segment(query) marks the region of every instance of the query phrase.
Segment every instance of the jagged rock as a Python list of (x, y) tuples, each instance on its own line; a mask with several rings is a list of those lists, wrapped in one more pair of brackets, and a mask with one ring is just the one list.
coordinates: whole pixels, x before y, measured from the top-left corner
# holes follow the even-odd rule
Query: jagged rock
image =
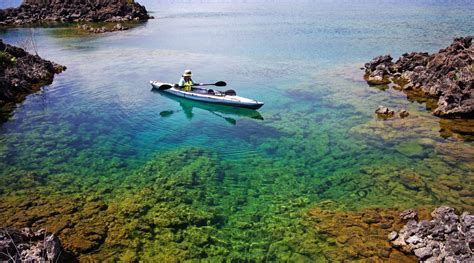
[(384, 56), (380, 56), (375, 58), (369, 62), (365, 64), (366, 72), (368, 73), (365, 77), (366, 81), (371, 85), (382, 85), (390, 83), (389, 77), (390, 69), (393, 65), (392, 58), (389, 54)]
[(57, 0), (26, 0), (17, 8), (12, 8), (0, 10), (0, 25), (18, 25), (29, 24), (39, 22), (51, 22), (55, 21), (66, 22), (101, 22), (145, 21), (153, 17), (149, 16), (145, 7), (131, 0), (105, 0), (101, 1), (97, 0), (88, 1), (80, 0), (61, 1)]
[(398, 233), (396, 231), (392, 231), (388, 236), (388, 240), (391, 241), (395, 240), (398, 236)]
[(0, 231), (0, 261), (6, 262), (13, 259), (17, 262), (62, 262), (61, 253), (62, 255), (62, 248), (59, 239), (53, 234), (47, 233), (42, 229), (38, 231), (34, 232), (29, 228), (25, 228), (21, 230), (15, 229), (8, 229), (2, 228)]
[(414, 254), (420, 259), (423, 260), (427, 258), (432, 256), (433, 255), (433, 251), (428, 247), (423, 247), (414, 250)]
[(60, 65), (43, 59), (37, 55), (33, 55), (20, 48), (6, 44), (0, 39), (0, 106), (10, 102), (19, 102), (28, 94), (32, 93), (38, 89), (40, 84), (47, 84), (52, 82), (54, 75), (63, 71), (67, 68)]
[(424, 220), (420, 222), (416, 222), (413, 215), (415, 210), (411, 209), (405, 211), (399, 215), (403, 220), (410, 219), (406, 225), (397, 233), (391, 233), (389, 237), (393, 247), (400, 249), (406, 253), (413, 253), (423, 262), (473, 262), (474, 229), (473, 225), (474, 217), (465, 211), (459, 218), (454, 208), (443, 206), (435, 209), (431, 214), (432, 218), (430, 221)]
[(94, 34), (109, 32), (117, 31), (121, 31), (128, 30), (128, 27), (126, 27), (119, 23), (112, 27), (104, 27), (106, 26), (99, 27), (95, 27), (91, 25), (85, 24), (81, 24), (77, 26), (77, 28), (88, 32), (91, 33), (96, 33)]
[(407, 221), (408, 220), (417, 220), (418, 218), (418, 212), (414, 209), (407, 209), (400, 214), (400, 218), (403, 220)]
[(393, 66), (392, 57), (389, 55), (385, 55), (383, 56), (379, 56), (373, 59), (369, 62), (364, 65), (366, 69), (367, 70), (374, 71), (376, 70), (378, 66), (382, 65), (387, 68), (389, 68)]
[(399, 114), (400, 118), (404, 118), (409, 116), (409, 112), (407, 110), (403, 109), (402, 108), (399, 112)]
[(389, 108), (383, 106), (379, 106), (375, 111), (375, 113), (379, 116), (377, 117), (384, 118), (388, 118), (393, 117), (395, 112), (394, 111), (389, 109)]
[(366, 77), (366, 81), (371, 85), (382, 85), (389, 84), (391, 81), (389, 79), (387, 74), (385, 74), (385, 71), (377, 69)]
[(365, 65), (365, 73), (364, 77), (369, 85), (378, 84), (387, 84), (392, 81), (396, 84), (404, 83), (399, 87), (403, 90), (416, 90), (428, 97), (438, 97), (438, 103), (437, 107), (433, 112), (436, 116), (451, 118), (457, 117), (474, 118), (474, 45), (472, 45), (472, 37), (468, 36), (463, 38), (455, 38), (451, 45), (435, 54), (421, 53), (414, 52), (409, 54), (405, 52), (394, 64), (390, 55), (380, 56), (375, 58)]

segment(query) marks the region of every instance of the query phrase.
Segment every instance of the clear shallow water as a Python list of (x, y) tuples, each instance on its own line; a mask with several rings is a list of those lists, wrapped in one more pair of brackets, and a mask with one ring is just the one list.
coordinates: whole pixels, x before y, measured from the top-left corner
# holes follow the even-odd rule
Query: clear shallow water
[[(305, 233), (295, 237), (290, 233), (311, 232), (300, 223), (306, 210), (328, 200), (335, 202), (336, 209), (345, 211), (374, 207), (404, 207), (446, 204), (473, 211), (474, 149), (471, 122), (441, 120), (429, 114), (425, 103), (406, 99), (406, 95), (392, 89), (382, 90), (367, 86), (362, 78), (361, 66), (375, 56), (389, 52), (395, 58), (405, 52), (416, 51), (434, 52), (450, 44), (453, 37), (474, 34), (474, 24), (471, 18), (474, 5), (467, 1), (403, 3), (390, 1), (304, 1), (295, 3), (202, 2), (198, 3), (159, 2), (147, 4), (157, 18), (126, 32), (80, 37), (71, 36), (71, 30), (58, 28), (34, 29), (41, 56), (67, 66), (68, 70), (55, 78), (54, 83), (19, 104), (11, 119), (0, 126), (1, 199), (14, 204), (34, 196), (43, 201), (32, 206), (41, 210), (57, 202), (56, 197), (78, 205), (76, 214), (52, 215), (49, 221), (28, 220), (32, 226), (53, 228), (64, 221), (73, 222), (69, 228), (79, 239), (85, 236), (81, 226), (86, 220), (88, 203), (105, 202), (108, 208), (97, 218), (98, 246), (78, 252), (84, 257), (155, 260), (160, 259), (221, 258), (248, 260), (322, 259), (327, 244), (321, 240), (308, 239), (318, 248), (305, 248), (299, 239), (309, 238)], [(239, 110), (173, 99), (151, 91), (148, 80), (176, 81), (185, 68), (193, 69), (196, 80), (202, 82), (227, 81), (240, 95), (265, 101), (266, 105), (258, 111)], [(412, 113), (408, 119), (377, 120), (372, 112), (380, 104), (395, 108), (404, 107)], [(28, 29), (8, 29), (0, 34), (7, 43), (16, 43), (24, 37)], [(10, 214), (24, 208), (3, 209), (2, 216), (9, 225), (24, 223)], [(62, 231), (67, 246), (74, 248), (74, 240)], [(125, 235), (116, 229), (135, 234)]]

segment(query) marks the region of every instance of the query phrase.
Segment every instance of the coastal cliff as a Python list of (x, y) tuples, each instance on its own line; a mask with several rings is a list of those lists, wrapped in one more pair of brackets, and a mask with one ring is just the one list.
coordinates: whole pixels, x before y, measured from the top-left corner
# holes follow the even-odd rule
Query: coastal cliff
[(65, 67), (50, 61), (43, 59), (37, 55), (33, 55), (21, 48), (6, 44), (0, 39), (0, 108), (9, 103), (14, 103), (22, 101), (25, 96), (38, 90), (42, 85), (51, 83), (53, 81), (54, 75), (63, 71), (67, 68)]
[(365, 80), (371, 85), (384, 85), (392, 83), (398, 88), (406, 92), (415, 92), (425, 97), (429, 97), (438, 98), (437, 108), (433, 112), (436, 116), (448, 118), (474, 118), (474, 45), (472, 45), (472, 37), (466, 37), (462, 38), (456, 38), (450, 46), (433, 54), (413, 52), (404, 54), (394, 64), (390, 55), (380, 56), (365, 64)]
[(21, 25), (42, 22), (112, 22), (137, 21), (147, 21), (150, 17), (145, 7), (131, 0), (39, 0), (24, 0), (22, 4), (17, 8), (12, 8), (0, 10), (0, 25)]

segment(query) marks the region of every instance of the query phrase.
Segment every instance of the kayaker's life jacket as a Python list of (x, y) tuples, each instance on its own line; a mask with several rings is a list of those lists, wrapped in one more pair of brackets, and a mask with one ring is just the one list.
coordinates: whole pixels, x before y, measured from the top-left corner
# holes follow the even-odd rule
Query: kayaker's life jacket
[(190, 91), (192, 90), (193, 82), (192, 80), (188, 80), (190, 81), (185, 81), (183, 86), (183, 90), (186, 91)]

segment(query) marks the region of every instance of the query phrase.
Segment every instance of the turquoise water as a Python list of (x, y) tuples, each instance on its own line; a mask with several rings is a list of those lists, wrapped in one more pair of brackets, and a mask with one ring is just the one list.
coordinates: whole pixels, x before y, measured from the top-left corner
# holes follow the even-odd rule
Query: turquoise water
[[(375, 56), (388, 53), (396, 58), (405, 52), (418, 51), (434, 52), (449, 45), (453, 38), (474, 34), (473, 5), (470, 1), (310, 1), (285, 2), (278, 1), (251, 3), (244, 1), (186, 3), (165, 1), (145, 3), (156, 19), (125, 32), (77, 37), (69, 28), (33, 28), (40, 56), (67, 66), (69, 70), (55, 77), (54, 82), (18, 105), (9, 120), (0, 125), (0, 160), (1, 174), (0, 193), (5, 202), (19, 202), (30, 196), (45, 200), (35, 206), (40, 209), (60, 199), (76, 198), (85, 208), (89, 202), (105, 202), (109, 208), (103, 212), (126, 231), (142, 234), (124, 236), (116, 233), (113, 226), (107, 225), (93, 249), (76, 252), (63, 229), (66, 246), (82, 257), (130, 260), (213, 258), (244, 260), (273, 260), (322, 259), (325, 245), (321, 240), (310, 240), (317, 248), (302, 247), (299, 239), (291, 234), (311, 231), (301, 225), (302, 213), (324, 201), (331, 200), (339, 210), (356, 210), (371, 207), (397, 208), (446, 204), (473, 211), (474, 162), (473, 122), (442, 120), (431, 115), (426, 102), (392, 89), (369, 87), (363, 80), (360, 67)], [(174, 99), (152, 91), (148, 80), (176, 82), (183, 70), (192, 69), (197, 82), (225, 81), (242, 96), (264, 101), (266, 105), (258, 111), (242, 110)], [(377, 120), (373, 112), (379, 104), (395, 108), (406, 107), (411, 114), (407, 119)], [(19, 43), (31, 29), (19, 28), (0, 31), (6, 43)], [(85, 209), (78, 208), (71, 227), (79, 235)], [(3, 216), (10, 225), (22, 223), (7, 214), (18, 208), (4, 209)], [(165, 226), (159, 222), (174, 220), (186, 223)], [(49, 222), (31, 220), (30, 224), (39, 228)], [(111, 237), (131, 243), (114, 244)], [(184, 210), (190, 214), (185, 220), (180, 217)], [(69, 216), (51, 215), (60, 221)], [(140, 221), (140, 228), (126, 218)], [(138, 205), (140, 211), (127, 211)], [(207, 223), (192, 219), (204, 217)]]

